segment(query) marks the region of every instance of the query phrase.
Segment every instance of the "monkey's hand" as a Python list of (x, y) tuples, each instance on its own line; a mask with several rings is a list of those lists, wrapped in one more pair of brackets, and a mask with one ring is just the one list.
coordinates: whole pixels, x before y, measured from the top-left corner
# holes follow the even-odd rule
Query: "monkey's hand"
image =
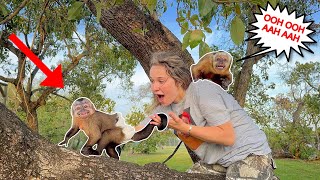
[(222, 82), (221, 86), (224, 90), (228, 90), (228, 88), (232, 81), (227, 78), (221, 78)]
[(68, 140), (64, 139), (63, 141), (58, 144), (58, 146), (63, 146), (67, 147), (68, 145)]

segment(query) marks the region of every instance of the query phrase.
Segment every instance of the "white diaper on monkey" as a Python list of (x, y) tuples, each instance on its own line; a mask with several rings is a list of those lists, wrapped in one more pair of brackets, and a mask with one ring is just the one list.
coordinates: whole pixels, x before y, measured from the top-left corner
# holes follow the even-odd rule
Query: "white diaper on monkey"
[(126, 135), (125, 136), (123, 140), (123, 143), (125, 143), (131, 140), (131, 139), (135, 133), (135, 128), (130, 125), (126, 124), (125, 120), (122, 115), (122, 113), (117, 113), (118, 117), (118, 122), (114, 125), (121, 128), (122, 128), (122, 132)]

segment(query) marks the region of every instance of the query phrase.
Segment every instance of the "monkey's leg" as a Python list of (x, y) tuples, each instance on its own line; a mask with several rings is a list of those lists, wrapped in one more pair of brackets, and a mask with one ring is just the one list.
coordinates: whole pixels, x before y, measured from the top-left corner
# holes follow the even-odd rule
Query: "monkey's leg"
[(86, 156), (93, 155), (101, 155), (98, 153), (99, 152), (95, 150), (91, 147), (93, 146), (84, 146), (81, 150), (81, 154), (82, 154)]
[[(145, 139), (149, 137), (151, 134), (155, 125), (149, 123), (154, 120), (150, 120), (146, 127), (145, 127), (141, 130), (134, 134), (134, 136), (132, 138), (133, 141), (140, 141)], [(166, 115), (161, 113), (158, 113), (158, 115), (161, 119), (161, 124), (157, 126), (158, 130), (161, 131), (162, 131), (167, 127), (168, 123), (168, 119)]]
[(119, 144), (112, 142), (108, 144), (105, 149), (106, 149), (107, 154), (111, 157), (119, 160), (119, 156), (116, 150), (116, 146), (119, 145)]
[(105, 148), (111, 141), (110, 142), (109, 131), (111, 130), (108, 130), (104, 131), (101, 138), (98, 142), (97, 151), (101, 156), (103, 149), (105, 149)]
[(96, 144), (101, 137), (101, 136), (100, 132), (96, 131), (98, 132), (91, 133), (88, 137), (89, 138), (85, 145), (81, 150), (81, 153), (86, 156), (93, 155), (101, 155), (98, 153), (99, 152), (95, 150), (91, 147), (94, 146)]
[(121, 144), (123, 141), (125, 136), (123, 132), (122, 133), (122, 128), (118, 127), (116, 127), (112, 129), (108, 129), (102, 133), (101, 139), (98, 142), (97, 151), (101, 154), (104, 148), (105, 149), (108, 145), (109, 144), (113, 142), (117, 144)]

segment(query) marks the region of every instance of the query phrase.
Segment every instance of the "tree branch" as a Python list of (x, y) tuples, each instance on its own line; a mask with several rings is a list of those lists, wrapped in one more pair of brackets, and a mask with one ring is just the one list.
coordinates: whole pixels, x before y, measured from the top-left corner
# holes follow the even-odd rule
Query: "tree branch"
[(9, 50), (18, 57), (20, 57), (22, 54), (20, 50), (16, 48), (15, 47), (9, 40), (8, 42), (8, 38), (9, 34), (5, 31), (3, 31), (3, 36), (1, 38), (0, 45), (8, 49)]
[(2, 81), (14, 84), (15, 80), (14, 78), (7, 78), (3, 76), (0, 75), (0, 80), (2, 80)]
[(74, 31), (80, 41), (83, 45), (87, 44), (83, 42), (85, 41), (82, 40), (77, 32), (78, 31)]
[(52, 94), (58, 97), (60, 97), (70, 102), (72, 102), (72, 100), (68, 98), (57, 93), (53, 92)]
[[(53, 92), (57, 90), (58, 89), (49, 87), (50, 88), (45, 88), (43, 92), (35, 103), (35, 108), (37, 108), (41, 106), (46, 104), (46, 100), (49, 95), (55, 93)], [(85, 56), (86, 56), (86, 53), (82, 53), (75, 57), (72, 57), (72, 63), (69, 64), (63, 71), (63, 77), (64, 77), (72, 70), (76, 67), (81, 59)]]
[(226, 178), (222, 175), (216, 175), (198, 174), (178, 172), (174, 170), (170, 170), (166, 165), (159, 163), (153, 163), (142, 166), (132, 163), (117, 160), (103, 156), (99, 157), (85, 157), (80, 155), (79, 151), (74, 151), (52, 144), (48, 141), (30, 130), (14, 113), (9, 110), (0, 102), (0, 129), (1, 133), (0, 140), (0, 151), (3, 158), (0, 158), (0, 164), (2, 165), (0, 169), (0, 176), (4, 179), (155, 179), (164, 180), (169, 178), (174, 179), (182, 179), (186, 180), (197, 179), (207, 180), (212, 179), (220, 180)]
[(0, 25), (3, 24), (7, 23), (9, 21), (20, 12), (20, 10), (30, 1), (28, 0), (24, 0), (16, 10), (6, 18), (2, 21), (1, 20)]

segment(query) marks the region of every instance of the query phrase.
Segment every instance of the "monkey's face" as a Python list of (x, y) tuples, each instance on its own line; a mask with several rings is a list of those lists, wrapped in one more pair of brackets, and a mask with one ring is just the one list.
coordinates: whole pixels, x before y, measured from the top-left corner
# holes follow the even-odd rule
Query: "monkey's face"
[(229, 56), (222, 54), (218, 54), (214, 56), (213, 63), (212, 62), (213, 68), (214, 68), (216, 72), (224, 72), (228, 70), (229, 70), (229, 69), (231, 62), (231, 58)]
[(81, 101), (76, 101), (73, 106), (72, 108), (73, 110), (73, 116), (76, 117), (82, 118), (86, 118), (93, 114), (94, 114), (95, 110), (94, 106), (93, 105), (89, 100), (85, 99)]

